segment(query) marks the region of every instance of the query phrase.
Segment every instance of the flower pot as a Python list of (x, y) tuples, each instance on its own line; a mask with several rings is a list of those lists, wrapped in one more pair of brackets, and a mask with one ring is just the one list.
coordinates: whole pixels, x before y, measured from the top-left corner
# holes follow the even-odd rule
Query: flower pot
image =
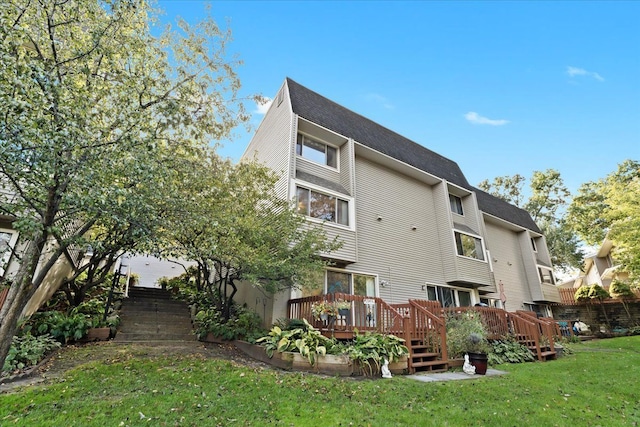
[(487, 362), (488, 358), (487, 354), (481, 353), (467, 353), (469, 357), (469, 361), (471, 365), (473, 365), (476, 369), (475, 373), (479, 375), (485, 375), (487, 370)]

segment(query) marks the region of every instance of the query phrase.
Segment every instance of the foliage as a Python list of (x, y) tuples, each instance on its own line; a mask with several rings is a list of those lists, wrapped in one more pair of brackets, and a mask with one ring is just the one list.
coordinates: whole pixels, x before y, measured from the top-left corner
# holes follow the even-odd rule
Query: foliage
[(320, 315), (336, 316), (338, 313), (338, 309), (335, 304), (330, 302), (324, 301), (314, 302), (311, 307), (312, 314), (316, 320), (320, 319)]
[(195, 321), (197, 326), (195, 332), (199, 339), (203, 339), (208, 333), (225, 340), (246, 339), (251, 340), (258, 335), (262, 336), (263, 330), (261, 326), (262, 319), (254, 312), (243, 307), (237, 306), (232, 317), (227, 321), (216, 307), (201, 310), (196, 314)]
[(609, 287), (609, 292), (611, 297), (619, 299), (624, 299), (635, 298), (635, 294), (628, 283), (624, 281), (618, 280), (613, 280)]
[[(322, 226), (309, 225), (303, 216), (298, 215), (290, 201), (280, 198), (274, 191), (277, 176), (268, 168), (253, 162), (243, 162), (236, 165), (213, 154), (192, 159), (192, 165), (180, 178), (180, 184), (172, 197), (176, 198), (175, 209), (165, 212), (168, 224), (164, 229), (159, 249), (165, 256), (177, 256), (195, 261), (198, 267), (196, 287), (200, 291), (215, 295), (225, 318), (229, 318), (233, 300), (240, 286), (252, 286), (267, 295), (295, 287), (306, 287), (316, 284), (318, 273), (322, 272), (328, 261), (320, 257), (341, 247), (336, 240), (328, 240)], [(218, 201), (213, 208), (212, 201)]]
[(488, 353), (490, 349), (486, 338), (487, 334), (485, 327), (482, 323), (480, 314), (472, 310), (461, 313), (452, 313), (447, 315), (446, 320), (447, 349), (450, 357), (455, 358), (463, 357), (465, 353)]
[(29, 366), (36, 365), (48, 352), (61, 346), (60, 342), (55, 339), (50, 335), (47, 334), (38, 336), (37, 337), (30, 334), (14, 337), (11, 347), (3, 366), (2, 372), (10, 372), (19, 369), (23, 369)]
[(488, 362), (492, 365), (497, 365), (507, 363), (520, 363), (534, 361), (535, 358), (530, 350), (525, 346), (519, 343), (514, 336), (509, 335), (491, 343), (492, 350), (488, 355)]
[(91, 319), (86, 314), (77, 313), (68, 315), (62, 312), (56, 311), (49, 311), (45, 312), (35, 312), (27, 324), (25, 331), (37, 335), (43, 335), (48, 334), (61, 343), (64, 344), (70, 341), (79, 340), (86, 335), (89, 328), (93, 327)]
[(604, 299), (610, 298), (609, 292), (604, 288), (598, 284), (594, 283), (589, 287), (588, 296), (591, 299), (603, 300)]
[(370, 376), (374, 374), (374, 366), (377, 373), (386, 358), (390, 363), (398, 360), (401, 356), (408, 355), (410, 350), (403, 344), (404, 340), (393, 335), (368, 332), (361, 334), (356, 330), (354, 340), (346, 344), (344, 348), (344, 353), (348, 355), (353, 362), (358, 362)]
[(600, 245), (606, 236), (615, 244), (611, 254), (621, 266), (623, 271), (628, 272), (635, 281), (640, 277), (640, 162), (635, 160), (627, 160), (618, 165), (618, 169), (601, 180), (585, 183), (580, 187), (568, 210), (568, 218), (573, 229), (590, 245)]
[(579, 247), (580, 242), (575, 233), (565, 219), (564, 209), (570, 197), (570, 193), (564, 184), (559, 172), (552, 169), (544, 171), (534, 171), (529, 183), (530, 196), (526, 200), (524, 192), (525, 178), (520, 175), (497, 177), (491, 182), (484, 180), (479, 184), (479, 188), (495, 196), (524, 209), (528, 212), (546, 237), (547, 245), (553, 265), (566, 270), (572, 267), (578, 268), (582, 265), (583, 255)]
[(574, 299), (577, 301), (586, 301), (590, 300), (589, 292), (591, 288), (587, 285), (582, 285), (575, 291), (574, 295)]
[[(64, 257), (73, 265), (77, 259), (70, 247), (91, 248), (93, 255), (89, 266), (108, 265), (120, 250), (137, 250), (148, 245), (154, 233), (162, 228), (163, 212), (168, 210), (172, 192), (185, 164), (182, 159), (211, 151), (210, 142), (229, 136), (233, 127), (248, 120), (243, 104), (237, 97), (240, 84), (234, 70), (239, 63), (228, 59), (225, 49), (231, 33), (222, 31), (209, 16), (194, 28), (181, 20), (178, 33), (169, 27), (161, 34), (153, 26), (157, 12), (146, 0), (36, 2), (14, 0), (0, 7), (0, 178), (4, 191), (0, 195), (0, 214), (17, 219), (13, 223), (26, 245), (14, 282), (15, 291), (0, 312), (0, 336), (11, 337), (15, 334), (20, 314), (56, 262)], [(10, 338), (0, 341), (0, 363), (8, 353)], [(95, 281), (91, 280), (81, 286), (89, 286)], [(83, 273), (75, 268), (73, 275)]]
[(273, 326), (268, 335), (258, 339), (256, 343), (264, 345), (268, 356), (272, 358), (275, 351), (282, 352), (299, 352), (302, 356), (307, 358), (310, 364), (314, 365), (318, 355), (332, 354), (336, 345), (336, 341), (322, 335), (320, 331), (314, 328), (304, 319), (305, 327), (288, 330), (284, 330), (277, 326)]

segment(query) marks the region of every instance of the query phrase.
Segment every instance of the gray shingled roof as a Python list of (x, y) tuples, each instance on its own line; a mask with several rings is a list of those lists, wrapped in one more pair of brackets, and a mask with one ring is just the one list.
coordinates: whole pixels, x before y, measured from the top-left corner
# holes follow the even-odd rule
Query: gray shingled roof
[(477, 188), (473, 188), (475, 193), (479, 209), (484, 212), (538, 233), (542, 233), (528, 212), (499, 198), (492, 195)]
[(287, 78), (286, 80), (294, 113), (308, 120), (356, 141), (374, 150), (387, 155), (400, 161), (478, 194), (478, 205), (481, 210), (504, 220), (537, 232), (541, 232), (527, 212), (500, 199), (473, 187), (468, 182), (457, 163), (430, 150), (358, 114)]

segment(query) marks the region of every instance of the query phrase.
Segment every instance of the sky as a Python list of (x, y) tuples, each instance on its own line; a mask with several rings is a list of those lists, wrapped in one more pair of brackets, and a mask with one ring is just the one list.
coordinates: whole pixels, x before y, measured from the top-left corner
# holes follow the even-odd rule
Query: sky
[[(205, 2), (211, 6), (209, 12), (219, 25), (232, 31), (233, 40), (227, 49), (244, 62), (237, 70), (242, 84), (241, 94), (274, 97), (286, 77), (458, 163), (471, 185), (500, 176), (520, 174), (529, 179), (534, 171), (558, 170), (572, 194), (584, 183), (604, 178), (626, 159), (640, 160), (640, 4), (636, 1), (446, 1), (211, 1), (158, 1), (165, 12), (161, 21), (174, 23), (177, 15), (193, 24), (205, 14)], [(263, 117), (265, 108), (251, 105), (253, 130), (237, 129), (233, 140), (224, 142), (218, 153), (238, 161)]]

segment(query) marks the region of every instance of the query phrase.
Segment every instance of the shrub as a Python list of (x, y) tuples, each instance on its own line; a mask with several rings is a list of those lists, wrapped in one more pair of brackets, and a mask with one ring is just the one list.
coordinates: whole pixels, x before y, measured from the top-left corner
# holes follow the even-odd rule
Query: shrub
[(521, 344), (512, 336), (507, 336), (500, 340), (491, 342), (492, 350), (489, 354), (488, 362), (492, 365), (497, 365), (507, 363), (519, 363), (536, 360), (530, 350), (525, 346)]
[(264, 346), (268, 356), (272, 358), (275, 351), (282, 352), (298, 352), (304, 357), (308, 359), (310, 364), (314, 365), (318, 355), (332, 354), (337, 349), (336, 340), (328, 338), (322, 335), (320, 331), (314, 328), (307, 321), (303, 319), (306, 327), (289, 330), (284, 330), (277, 326), (273, 327), (267, 336), (259, 338), (256, 342)]
[(13, 340), (2, 370), (4, 372), (10, 372), (30, 366), (36, 365), (48, 352), (61, 346), (62, 345), (50, 335), (43, 335), (36, 337), (30, 334), (20, 336), (16, 336)]
[(197, 326), (195, 332), (199, 339), (203, 339), (209, 333), (226, 340), (233, 340), (243, 338), (254, 342), (254, 339), (263, 335), (264, 331), (261, 326), (262, 320), (256, 313), (240, 306), (234, 306), (233, 315), (229, 320), (225, 320), (220, 312), (215, 308), (210, 308), (201, 310), (196, 314), (195, 319)]
[(374, 366), (378, 372), (385, 358), (390, 362), (398, 360), (401, 356), (409, 354), (408, 348), (403, 344), (404, 340), (393, 335), (389, 335), (367, 332), (361, 336), (356, 329), (354, 339), (350, 344), (345, 346), (344, 353), (348, 355), (351, 360), (359, 362), (362, 367), (365, 368), (365, 373), (373, 374)]
[(484, 326), (482, 323), (480, 314), (474, 311), (465, 311), (467, 312), (449, 314), (446, 319), (447, 348), (449, 355), (453, 358), (458, 358), (463, 357), (465, 353), (473, 352), (474, 353), (486, 353), (491, 350), (486, 339), (487, 334)]

